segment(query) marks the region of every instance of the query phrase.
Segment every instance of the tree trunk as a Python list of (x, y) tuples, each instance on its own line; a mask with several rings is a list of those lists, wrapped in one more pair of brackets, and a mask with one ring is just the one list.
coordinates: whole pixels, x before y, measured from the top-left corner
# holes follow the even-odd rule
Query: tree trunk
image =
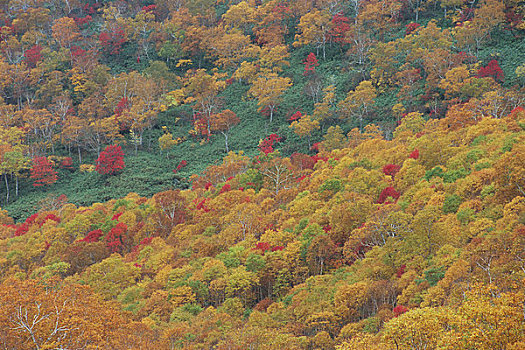
[(8, 173), (4, 174), (4, 176), (6, 187), (6, 206), (9, 202), (9, 188), (7, 174)]
[(308, 146), (308, 150), (312, 149), (311, 148), (311, 136), (309, 133), (307, 136)]
[(229, 151), (228, 138), (228, 134), (226, 132), (222, 132), (225, 138), (225, 145), (226, 153), (230, 152)]

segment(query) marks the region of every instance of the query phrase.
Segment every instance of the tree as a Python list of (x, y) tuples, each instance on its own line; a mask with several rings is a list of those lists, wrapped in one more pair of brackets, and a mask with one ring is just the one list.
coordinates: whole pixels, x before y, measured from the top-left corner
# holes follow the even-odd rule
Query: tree
[(337, 126), (330, 126), (327, 131), (327, 133), (323, 136), (323, 140), (321, 145), (322, 150), (331, 151), (335, 149), (339, 149), (344, 147), (347, 141), (340, 126), (336, 125)]
[(474, 17), (471, 21), (466, 21), (456, 28), (455, 37), (460, 47), (466, 47), (469, 53), (472, 53), (472, 46), (474, 46), (476, 56), (478, 55), (482, 42), (488, 38), (493, 29), (500, 25), (504, 22), (505, 16), (504, 11), (505, 7), (504, 3), (498, 0), (485, 0), (480, 3), (480, 7), (475, 10)]
[(4, 180), (6, 185), (6, 203), (9, 203), (9, 184), (8, 175), (15, 176), (16, 190), (16, 196), (18, 196), (18, 178), (23, 170), (28, 168), (29, 159), (26, 157), (28, 147), (23, 143), (26, 133), (19, 128), (13, 127), (5, 126), (0, 129), (0, 174), (4, 176)]
[(158, 139), (160, 152), (166, 151), (166, 156), (168, 159), (169, 150), (174, 146), (182, 142), (182, 138), (173, 139), (173, 135), (168, 130), (166, 126), (162, 127), (164, 134), (160, 137)]
[(480, 67), (478, 71), (478, 77), (482, 78), (485, 77), (490, 77), (494, 78), (494, 80), (502, 82), (504, 81), (504, 75), (503, 71), (499, 65), (497, 60), (493, 59), (486, 65), (488, 66), (484, 67)]
[(346, 119), (355, 118), (358, 120), (360, 130), (363, 126), (363, 119), (369, 112), (374, 104), (374, 100), (377, 96), (377, 92), (371, 81), (362, 81), (356, 88), (355, 90), (348, 92), (347, 96), (339, 105), (342, 117)]
[(293, 46), (298, 47), (305, 45), (315, 45), (318, 55), (321, 48), (324, 60), (326, 57), (326, 45), (329, 40), (329, 35), (332, 24), (329, 13), (323, 11), (315, 10), (307, 13), (301, 17), (300, 22), (297, 27), (300, 34), (296, 34)]
[(311, 136), (312, 132), (320, 128), (319, 123), (317, 120), (312, 119), (312, 117), (308, 115), (303, 115), (300, 119), (295, 121), (289, 126), (294, 132), (296, 134), (301, 138), (306, 136), (308, 141), (308, 147), (310, 150), (311, 144)]
[(314, 108), (313, 114), (313, 118), (318, 121), (321, 125), (327, 120), (329, 120), (333, 116), (336, 105), (336, 90), (335, 85), (330, 85), (323, 89), (323, 98), (321, 102), (315, 103)]
[(124, 154), (122, 150), (121, 146), (116, 145), (112, 145), (106, 147), (104, 151), (102, 151), (96, 161), (96, 171), (100, 174), (104, 174), (114, 175), (120, 172), (125, 168), (124, 159)]
[(265, 46), (271, 47), (284, 44), (284, 36), (289, 32), (287, 21), (292, 15), (289, 7), (274, 0), (263, 3), (265, 4), (259, 7), (256, 14), (258, 21), (254, 26), (253, 31), (257, 38), (258, 43)]
[(58, 180), (57, 173), (54, 169), (50, 161), (45, 157), (35, 157), (33, 160), (33, 166), (31, 169), (31, 173), (30, 178), (34, 179), (33, 186), (37, 187), (42, 186), (54, 184)]
[(63, 17), (56, 20), (52, 28), (52, 35), (53, 37), (61, 47), (70, 48), (74, 42), (80, 38), (80, 34), (79, 29), (77, 25), (73, 19), (69, 17)]
[(238, 68), (241, 62), (252, 56), (253, 50), (249, 49), (253, 47), (249, 36), (245, 35), (238, 29), (231, 29), (227, 31), (222, 27), (216, 27), (207, 31), (204, 41), (207, 47), (207, 49), (212, 55), (218, 57), (215, 61), (215, 65), (225, 68)]
[(242, 29), (244, 33), (248, 33), (250, 28), (255, 22), (255, 14), (256, 10), (253, 3), (250, 3), (246, 1), (243, 1), (239, 3), (231, 6), (222, 17), (227, 26), (234, 28), (238, 28)]
[(312, 51), (307, 57), (303, 63), (305, 65), (305, 69), (303, 75), (306, 75), (315, 73), (315, 67), (320, 65), (319, 64), (318, 61), (314, 53)]
[(119, 339), (118, 331), (126, 321), (110, 304), (104, 302), (86, 286), (65, 284), (55, 279), (49, 280), (26, 280), (10, 279), (3, 282), (0, 291), (0, 327), (3, 331), (0, 337), (0, 343), (3, 348), (24, 350), (35, 349), (62, 349), (83, 348), (87, 345), (104, 348), (123, 349), (116, 339)]
[(370, 1), (363, 2), (363, 8), (359, 14), (358, 18), (363, 24), (366, 27), (376, 31), (380, 38), (383, 40), (386, 32), (396, 27), (402, 5), (402, 1), (384, 0), (372, 0)]
[(229, 132), (233, 126), (239, 124), (240, 120), (235, 113), (228, 109), (216, 114), (211, 116), (211, 130), (220, 132), (224, 135), (225, 139), (225, 148), (227, 154), (229, 152), (228, 137)]
[(439, 338), (443, 335), (443, 328), (440, 321), (442, 310), (427, 308), (420, 308), (405, 313), (389, 321), (385, 326), (384, 340), (390, 342), (400, 349), (410, 349), (419, 350), (435, 348)]
[(322, 275), (325, 269), (325, 266), (328, 261), (336, 256), (336, 247), (334, 243), (328, 235), (318, 235), (309, 243), (306, 257), (306, 261), (308, 265), (311, 275), (321, 274)]
[(502, 157), (495, 163), (494, 167), (496, 172), (495, 181), (498, 191), (497, 193), (499, 198), (501, 198), (503, 202), (509, 201), (518, 196), (525, 197), (525, 167), (522, 165), (525, 160), (525, 146), (522, 144), (517, 144), (513, 146), (512, 151), (504, 153)]
[(153, 213), (149, 216), (155, 225), (156, 232), (163, 237), (169, 236), (172, 230), (176, 225), (184, 223), (188, 219), (188, 214), (186, 208), (186, 199), (181, 194), (180, 190), (171, 190), (169, 191), (161, 192), (154, 195), (152, 199), (155, 209)]
[(291, 163), (288, 158), (273, 158), (267, 162), (263, 163), (260, 170), (261, 174), (262, 174), (267, 185), (267, 188), (271, 190), (276, 196), (283, 190), (289, 189), (292, 185), (296, 177)]
[(211, 135), (211, 116), (218, 111), (222, 103), (221, 99), (218, 95), (220, 91), (224, 89), (226, 85), (222, 78), (224, 78), (224, 74), (215, 73), (211, 75), (207, 73), (205, 69), (189, 70), (184, 78), (184, 88), (169, 92), (167, 97), (171, 105), (177, 106), (182, 103), (193, 103), (193, 119), (194, 123), (203, 123), (205, 136)]
[(258, 99), (259, 112), (267, 108), (270, 114), (270, 124), (272, 121), (275, 108), (280, 104), (282, 95), (292, 84), (291, 79), (287, 77), (280, 77), (275, 73), (271, 73), (265, 76), (262, 76), (256, 79), (248, 92), (252, 96)]

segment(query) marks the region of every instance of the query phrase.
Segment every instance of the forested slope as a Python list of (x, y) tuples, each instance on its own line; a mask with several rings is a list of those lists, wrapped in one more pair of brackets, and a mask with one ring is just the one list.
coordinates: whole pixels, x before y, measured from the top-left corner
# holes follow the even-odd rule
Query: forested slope
[[(429, 349), (519, 349), (524, 346), (525, 210), (525, 149), (525, 111), (519, 108), (503, 118), (449, 112), (446, 119), (425, 121), (418, 112), (407, 115), (394, 132), (394, 140), (386, 141), (377, 127), (371, 124), (361, 133), (355, 128), (348, 139), (343, 136), (326, 139), (319, 147), (322, 152), (312, 157), (297, 153), (287, 159), (275, 151), (252, 158), (231, 152), (220, 165), (209, 167), (201, 176), (194, 178), (192, 189), (161, 192), (148, 199), (132, 193), (122, 199), (80, 207), (70, 204), (45, 209), (17, 225), (3, 213), (0, 246), (1, 279), (0, 324), (7, 331), (0, 339), (9, 348), (35, 348), (28, 329), (20, 325), (29, 320), (19, 315), (29, 309), (30, 318), (38, 311), (36, 302), (42, 300), (39, 317), (46, 318), (34, 330), (42, 340), (41, 345), (54, 341), (64, 346), (75, 339), (115, 349), (131, 342), (152, 342), (147, 348), (290, 349), (392, 349), (404, 348)], [(50, 322), (70, 328), (73, 316), (77, 335), (60, 340), (61, 331), (51, 334)], [(92, 320), (90, 314), (102, 307), (116, 319), (109, 326), (104, 319)], [(53, 309), (67, 299), (63, 313), (55, 314)], [(84, 329), (101, 329), (97, 334), (83, 333)]]
[[(259, 142), (274, 133), (281, 137), (280, 151), (289, 157), (294, 151), (313, 155), (312, 146), (323, 138), (330, 127), (339, 125), (344, 134), (373, 121), (388, 139), (402, 117), (411, 112), (422, 112), (425, 118), (443, 118), (450, 107), (468, 102), (468, 111), (500, 118), (522, 104), (524, 77), (524, 3), (515, 0), (453, 1), (270, 1), (216, 2), (211, 0), (193, 1), (11, 1), (0, 4), (1, 46), (0, 161), (3, 184), (0, 188), (3, 208), (22, 221), (42, 206), (38, 203), (64, 195), (78, 206), (125, 196), (129, 191), (148, 196), (164, 190), (189, 187), (189, 176), (220, 160), (230, 150), (243, 150), (248, 156), (257, 156)], [(113, 174), (99, 174), (94, 170), (101, 151), (112, 144), (122, 146), (126, 166)]]
[(525, 215), (524, 2), (515, 0), (424, 0), (217, 1), (213, 0), (143, 1), (12, 0), (0, 2), (0, 164), (2, 185), (0, 189), (0, 346), (6, 349), (454, 349), (524, 349)]

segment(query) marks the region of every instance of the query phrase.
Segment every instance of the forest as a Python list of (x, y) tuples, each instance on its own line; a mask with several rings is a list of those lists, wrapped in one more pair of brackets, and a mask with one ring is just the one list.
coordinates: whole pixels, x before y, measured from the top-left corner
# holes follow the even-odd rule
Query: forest
[(120, 0), (3, 0), (0, 5), (0, 346), (5, 349), (357, 349), (516, 350), (525, 348), (525, 21), (525, 2), (517, 0)]

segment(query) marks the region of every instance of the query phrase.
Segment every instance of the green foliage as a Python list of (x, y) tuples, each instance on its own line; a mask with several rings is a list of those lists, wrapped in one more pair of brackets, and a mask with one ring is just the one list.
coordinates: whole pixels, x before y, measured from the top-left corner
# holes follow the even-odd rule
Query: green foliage
[(502, 148), (502, 152), (508, 152), (512, 151), (513, 146), (517, 141), (512, 135), (504, 140), (504, 143)]
[(371, 317), (364, 320), (363, 321), (363, 332), (368, 333), (375, 334), (380, 330), (382, 321), (379, 317)]
[[(424, 279), (428, 282), (431, 287), (436, 286), (439, 281), (444, 278), (445, 274), (445, 269), (442, 267), (440, 267), (433, 266), (428, 269), (424, 271)], [(422, 282), (424, 280), (418, 280)]]
[(481, 198), (484, 199), (489, 196), (493, 195), (496, 191), (495, 185), (491, 184), (490, 185), (484, 186), (481, 192)]
[(477, 149), (473, 149), (466, 154), (466, 158), (465, 159), (468, 163), (472, 163), (472, 164), (476, 162), (483, 156), (484, 152), (481, 150)]
[(472, 146), (477, 146), (486, 143), (488, 139), (487, 135), (480, 135), (473, 139), (473, 141), (471, 143)]
[(487, 161), (488, 162), (479, 162), (475, 164), (474, 169), (475, 171), (479, 171), (483, 169), (489, 168), (493, 165), (491, 163)]
[(319, 192), (330, 191), (335, 192), (333, 193), (340, 191), (344, 186), (340, 179), (328, 179), (320, 186), (319, 191)]
[(455, 195), (446, 195), (442, 210), (443, 210), (443, 213), (447, 214), (452, 213), (456, 213), (458, 209), (462, 202), (462, 200), (460, 196), (453, 194)]
[(429, 170), (425, 173), (424, 179), (428, 181), (433, 177), (439, 177), (443, 178), (445, 172), (444, 171), (442, 167), (438, 166), (437, 166)]
[(465, 177), (470, 174), (469, 173), (465, 168), (461, 168), (457, 169), (449, 170), (447, 172), (443, 174), (443, 179), (445, 183), (453, 183), (457, 180)]
[(251, 253), (246, 259), (246, 263), (245, 264), (247, 271), (253, 272), (257, 272), (265, 267), (265, 258), (260, 255)]
[(371, 161), (369, 159), (365, 158), (364, 158), (360, 160), (352, 163), (349, 165), (349, 169), (354, 169), (359, 167), (369, 170), (373, 169), (373, 165)]
[(473, 221), (475, 216), (475, 212), (473, 209), (469, 208), (463, 208), (457, 212), (457, 217), (459, 221), (463, 224), (467, 224), (472, 221)]

